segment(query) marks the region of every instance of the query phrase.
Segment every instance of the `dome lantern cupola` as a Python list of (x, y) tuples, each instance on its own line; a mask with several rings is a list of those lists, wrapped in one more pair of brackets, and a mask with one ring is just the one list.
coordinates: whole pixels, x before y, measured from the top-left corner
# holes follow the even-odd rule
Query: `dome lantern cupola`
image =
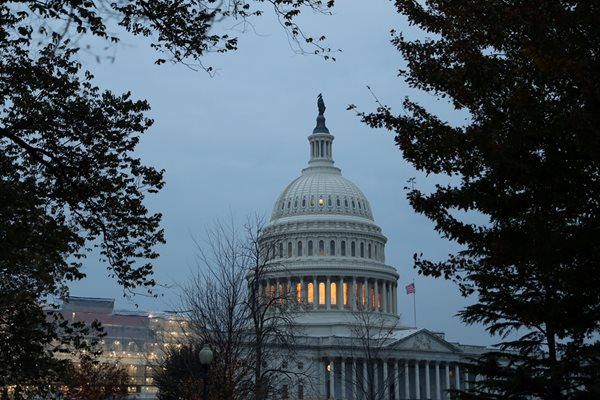
[(334, 136), (330, 134), (328, 129), (325, 124), (325, 118), (324, 113), (326, 108), (321, 94), (319, 94), (317, 102), (319, 113), (317, 117), (317, 124), (312, 133), (308, 138), (310, 147), (310, 156), (309, 167), (332, 167), (334, 163), (332, 156), (332, 144)]

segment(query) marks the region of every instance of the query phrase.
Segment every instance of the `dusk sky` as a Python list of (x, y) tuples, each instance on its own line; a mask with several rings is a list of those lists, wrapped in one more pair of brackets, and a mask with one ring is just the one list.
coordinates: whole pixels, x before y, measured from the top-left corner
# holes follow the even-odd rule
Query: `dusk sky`
[(208, 56), (205, 63), (216, 68), (215, 76), (180, 65), (155, 66), (152, 62), (160, 56), (152, 51), (144, 40), (125, 35), (122, 43), (108, 53), (117, 56), (114, 63), (93, 61), (93, 57), (83, 56), (84, 64), (94, 72), (98, 86), (118, 92), (131, 91), (134, 98), (147, 99), (153, 108), (149, 114), (156, 122), (138, 148), (137, 153), (145, 163), (165, 170), (166, 187), (158, 194), (147, 198), (148, 207), (162, 214), (167, 243), (159, 249), (161, 256), (155, 263), (155, 279), (165, 287), (156, 287), (159, 299), (137, 296), (132, 300), (125, 299), (121, 288), (108, 277), (104, 267), (89, 256), (85, 270), (89, 278), (71, 286), (73, 296), (115, 297), (118, 309), (135, 309), (158, 311), (175, 308), (179, 302), (177, 285), (184, 282), (197, 262), (193, 237), (201, 241), (205, 231), (218, 220), (228, 220), (231, 214), (241, 225), (247, 216), (257, 213), (269, 219), (275, 201), (286, 185), (299, 175), (309, 159), (308, 137), (315, 125), (317, 94), (323, 93), (326, 105), (327, 126), (334, 136), (333, 157), (344, 176), (355, 183), (369, 199), (376, 222), (387, 237), (386, 262), (399, 271), (399, 307), (402, 325), (413, 325), (413, 297), (405, 294), (404, 287), (415, 279), (418, 326), (446, 333), (447, 339), (467, 344), (491, 344), (496, 342), (479, 326), (466, 327), (453, 315), (472, 300), (461, 298), (455, 286), (441, 279), (423, 278), (413, 268), (412, 255), (420, 252), (432, 259), (441, 259), (457, 247), (441, 239), (426, 218), (413, 212), (406, 199), (405, 186), (409, 178), (416, 177), (416, 187), (427, 188), (444, 178), (427, 178), (404, 162), (390, 132), (372, 129), (361, 123), (355, 112), (345, 110), (349, 104), (355, 104), (361, 112), (375, 110), (376, 104), (367, 84), (380, 101), (400, 114), (402, 101), (406, 95), (433, 110), (443, 119), (457, 125), (463, 124), (466, 117), (432, 95), (412, 90), (397, 76), (403, 62), (399, 52), (390, 44), (390, 30), (403, 31), (409, 37), (423, 35), (407, 25), (405, 18), (396, 13), (392, 3), (383, 0), (361, 1), (338, 1), (331, 17), (308, 12), (298, 21), (308, 33), (327, 36), (328, 46), (342, 49), (334, 63), (315, 56), (295, 54), (275, 17), (269, 12), (254, 22), (254, 30), (240, 35), (239, 51)]

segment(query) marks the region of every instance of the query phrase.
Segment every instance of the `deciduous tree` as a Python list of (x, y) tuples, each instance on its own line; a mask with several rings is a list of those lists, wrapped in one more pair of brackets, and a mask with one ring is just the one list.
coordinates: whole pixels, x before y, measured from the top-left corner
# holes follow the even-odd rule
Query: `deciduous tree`
[(412, 88), (423, 90), (449, 102), (467, 121), (458, 125), (441, 119), (433, 109), (406, 98), (400, 114), (381, 104), (375, 113), (361, 115), (369, 126), (390, 128), (405, 159), (427, 174), (449, 176), (448, 183), (436, 185), (432, 191), (409, 189), (408, 198), (413, 208), (435, 222), (435, 229), (445, 238), (463, 247), (443, 261), (433, 261), (415, 254), (415, 264), (421, 274), (455, 280), (464, 295), (473, 295), (475, 303), (458, 313), (466, 324), (483, 323), (491, 334), (516, 335), (516, 340), (503, 339), (500, 349), (512, 351), (488, 355), (479, 361), (488, 378), (477, 383), (466, 397), (567, 399), (599, 397), (600, 332), (600, 276), (597, 271), (600, 258), (600, 112), (600, 31), (596, 22), (600, 19), (600, 6), (594, 1), (513, 1), (397, 0), (396, 9), (428, 36), (415, 39), (402, 33), (393, 33), (392, 41), (404, 58), (405, 66), (399, 73)]
[[(236, 50), (238, 42), (229, 29), (235, 24), (248, 23), (262, 14), (261, 4), (268, 4), (294, 43), (326, 57), (329, 53), (320, 40), (305, 34), (294, 21), (303, 8), (324, 12), (334, 4), (317, 0), (231, 1), (194, 0), (168, 1), (119, 0), (105, 3), (89, 0), (3, 1), (0, 6), (0, 313), (2, 320), (0, 327), (0, 364), (11, 372), (9, 380), (3, 379), (0, 384), (17, 384), (43, 372), (39, 369), (30, 371), (23, 368), (22, 360), (48, 358), (47, 347), (57, 336), (56, 326), (37, 323), (45, 318), (39, 304), (67, 294), (67, 282), (84, 278), (81, 268), (83, 260), (95, 248), (113, 278), (129, 293), (151, 290), (155, 283), (152, 277), (152, 262), (158, 255), (155, 247), (164, 242), (159, 213), (150, 213), (144, 204), (144, 197), (161, 189), (163, 172), (143, 164), (133, 153), (141, 137), (153, 123), (145, 115), (149, 108), (147, 101), (134, 99), (130, 93), (118, 94), (95, 87), (92, 74), (78, 59), (79, 50), (100, 40), (116, 45), (125, 34), (144, 36), (160, 54), (156, 62), (172, 61), (211, 70), (201, 62), (206, 53)], [(17, 331), (23, 346), (16, 348), (7, 340)], [(15, 299), (21, 299), (23, 311), (14, 307)]]

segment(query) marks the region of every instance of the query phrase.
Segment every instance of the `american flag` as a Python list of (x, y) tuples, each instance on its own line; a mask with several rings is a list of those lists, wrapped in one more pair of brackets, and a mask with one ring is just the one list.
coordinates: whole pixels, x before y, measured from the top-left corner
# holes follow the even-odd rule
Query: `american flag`
[(409, 283), (411, 284), (406, 285), (406, 293), (409, 294), (414, 294), (416, 292), (414, 283)]

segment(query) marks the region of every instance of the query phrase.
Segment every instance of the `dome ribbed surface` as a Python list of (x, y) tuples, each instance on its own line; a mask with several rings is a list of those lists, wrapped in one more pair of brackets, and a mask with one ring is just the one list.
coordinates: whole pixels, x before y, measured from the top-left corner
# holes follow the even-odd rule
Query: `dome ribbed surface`
[(373, 220), (370, 206), (365, 196), (355, 184), (343, 177), (338, 168), (307, 168), (302, 175), (290, 183), (277, 199), (273, 211), (271, 221), (290, 216), (322, 214), (345, 215), (358, 216)]

